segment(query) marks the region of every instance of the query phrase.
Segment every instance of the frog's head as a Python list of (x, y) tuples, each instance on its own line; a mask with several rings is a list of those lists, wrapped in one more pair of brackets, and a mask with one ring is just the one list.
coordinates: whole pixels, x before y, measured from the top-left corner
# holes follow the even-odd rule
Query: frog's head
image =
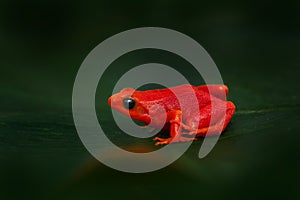
[(140, 102), (138, 96), (140, 95), (136, 94), (140, 91), (136, 91), (132, 88), (125, 88), (118, 93), (111, 96), (108, 100), (109, 105), (114, 109), (123, 114), (136, 120), (139, 120), (144, 122), (147, 124), (149, 124), (151, 120), (149, 116), (149, 112), (147, 108)]

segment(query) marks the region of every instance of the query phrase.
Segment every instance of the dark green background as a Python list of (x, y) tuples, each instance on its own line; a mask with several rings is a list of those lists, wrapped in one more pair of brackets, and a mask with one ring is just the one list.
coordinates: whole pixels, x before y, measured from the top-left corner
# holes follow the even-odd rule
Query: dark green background
[[(264, 198), (293, 199), (299, 198), (299, 166), (300, 96), (299, 91), (300, 37), (299, 14), (300, 6), (297, 0), (275, 1), (131, 1), (97, 1), (93, 2), (81, 1), (34, 1), (1, 1), (0, 6), (0, 87), (0, 199), (35, 199), (102, 199), (106, 197), (153, 199), (163, 198), (256, 199)], [(196, 40), (207, 50), (218, 66), (224, 81), (229, 87), (229, 98), (237, 105), (237, 111), (232, 121), (211, 153), (201, 161), (197, 156), (202, 141), (194, 142), (187, 152), (178, 160), (169, 166), (159, 171), (143, 174), (129, 174), (113, 170), (96, 161), (85, 149), (78, 137), (73, 122), (71, 108), (72, 87), (77, 71), (85, 57), (94, 47), (107, 38), (122, 31), (143, 26), (155, 26), (173, 29), (188, 35)], [(194, 84), (202, 84), (201, 78), (193, 71), (191, 66), (176, 56), (161, 51), (138, 51), (123, 56), (111, 65), (103, 81), (106, 87), (97, 90), (96, 106), (99, 117), (109, 137), (121, 147), (133, 151), (156, 150), (151, 139), (141, 141), (126, 137), (114, 124), (106, 99), (110, 96), (114, 83), (122, 74), (135, 65), (154, 61), (170, 65), (180, 71)]]

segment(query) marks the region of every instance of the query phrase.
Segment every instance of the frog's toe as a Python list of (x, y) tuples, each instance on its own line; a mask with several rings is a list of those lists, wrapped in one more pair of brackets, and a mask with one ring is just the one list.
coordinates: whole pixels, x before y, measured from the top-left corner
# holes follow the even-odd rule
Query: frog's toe
[(160, 139), (155, 141), (159, 141), (155, 143), (155, 147), (156, 146), (162, 145), (169, 144), (171, 140), (171, 138), (166, 138), (168, 139), (162, 138), (158, 138)]
[(153, 140), (156, 141), (163, 141), (167, 139), (165, 138), (155, 137)]
[(185, 142), (194, 141), (192, 140), (197, 140), (197, 138), (192, 138), (194, 137), (189, 138), (185, 137), (167, 138), (161, 138), (157, 137), (153, 139), (156, 141), (159, 141), (155, 143), (156, 146), (161, 145), (163, 145), (171, 143)]

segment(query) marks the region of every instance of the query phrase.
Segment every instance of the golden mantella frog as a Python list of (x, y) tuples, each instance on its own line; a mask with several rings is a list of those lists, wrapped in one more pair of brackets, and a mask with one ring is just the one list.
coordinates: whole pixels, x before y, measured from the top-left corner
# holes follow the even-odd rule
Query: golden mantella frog
[[(169, 88), (143, 91), (135, 90), (132, 88), (125, 88), (118, 93), (111, 96), (108, 100), (109, 105), (114, 109), (123, 114), (133, 119), (141, 121), (148, 125), (151, 121), (151, 124), (154, 128), (160, 124), (163, 119), (164, 121), (164, 129), (170, 130), (170, 138), (165, 138), (155, 137), (156, 145), (166, 144), (176, 142), (184, 142), (197, 139), (197, 137), (206, 136), (209, 127), (209, 135), (214, 135), (218, 134), (226, 128), (232, 117), (235, 111), (235, 106), (231, 101), (227, 101), (228, 88), (224, 85), (203, 85), (197, 87), (185, 84), (168, 89)], [(155, 105), (160, 105), (165, 109), (166, 115), (162, 115), (160, 110), (150, 116), (149, 109)], [(212, 101), (216, 107), (221, 104), (226, 106), (226, 113), (212, 112)], [(196, 102), (190, 97), (192, 92), (196, 97), (199, 102)], [(210, 121), (213, 114), (215, 119), (212, 125)], [(179, 102), (177, 98), (183, 99), (183, 105)], [(195, 110), (195, 104), (198, 104), (198, 108)], [(176, 91), (177, 96), (171, 91)], [(184, 110), (180, 108), (184, 106)]]

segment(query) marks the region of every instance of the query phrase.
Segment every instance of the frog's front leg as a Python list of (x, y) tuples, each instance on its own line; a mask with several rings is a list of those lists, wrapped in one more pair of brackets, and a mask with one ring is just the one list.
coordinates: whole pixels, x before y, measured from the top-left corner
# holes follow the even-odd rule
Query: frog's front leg
[(154, 140), (159, 142), (156, 142), (155, 144), (156, 146), (159, 145), (172, 143), (179, 142), (185, 142), (193, 140), (195, 140), (195, 138), (188, 138), (184, 137), (181, 135), (182, 131), (182, 112), (179, 110), (174, 110), (167, 113), (167, 122), (171, 123), (170, 124), (170, 137), (168, 138), (163, 138), (155, 137)]

